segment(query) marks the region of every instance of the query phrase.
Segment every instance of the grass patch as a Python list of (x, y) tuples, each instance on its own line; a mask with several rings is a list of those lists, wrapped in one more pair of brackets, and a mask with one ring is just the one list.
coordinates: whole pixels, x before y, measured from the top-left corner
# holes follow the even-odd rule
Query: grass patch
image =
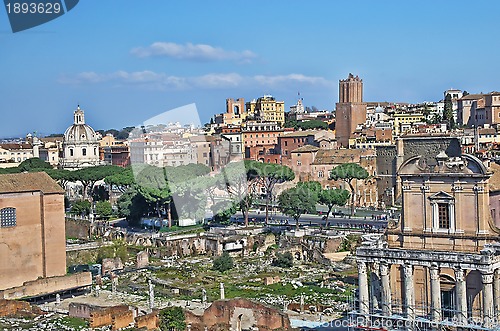
[(88, 322), (85, 320), (81, 318), (80, 318), (65, 316), (66, 317), (61, 318), (60, 323), (70, 328), (77, 329), (82, 329), (88, 327)]

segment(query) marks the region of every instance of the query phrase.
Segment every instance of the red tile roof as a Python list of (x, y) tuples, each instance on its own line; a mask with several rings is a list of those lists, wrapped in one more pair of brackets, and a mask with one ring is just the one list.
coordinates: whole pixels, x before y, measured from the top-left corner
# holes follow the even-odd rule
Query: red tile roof
[(46, 194), (55, 193), (63, 194), (64, 190), (45, 172), (37, 172), (33, 173), (27, 173), (5, 174), (0, 175), (0, 194), (5, 193), (14, 193), (29, 192), (40, 191)]

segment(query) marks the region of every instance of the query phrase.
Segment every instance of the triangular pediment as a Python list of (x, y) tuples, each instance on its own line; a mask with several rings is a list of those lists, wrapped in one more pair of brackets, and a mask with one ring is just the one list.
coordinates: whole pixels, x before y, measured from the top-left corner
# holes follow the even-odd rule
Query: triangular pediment
[(429, 199), (453, 199), (455, 198), (451, 195), (443, 191), (441, 191), (439, 192), (434, 194), (430, 196), (429, 195)]

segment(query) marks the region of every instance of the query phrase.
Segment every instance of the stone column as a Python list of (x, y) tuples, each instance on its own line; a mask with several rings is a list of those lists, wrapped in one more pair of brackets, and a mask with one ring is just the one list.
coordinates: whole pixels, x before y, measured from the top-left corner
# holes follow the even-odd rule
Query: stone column
[(409, 264), (406, 264), (403, 266), (404, 276), (403, 282), (404, 286), (404, 312), (407, 318), (411, 320), (415, 319), (415, 314), (414, 307), (415, 309), (414, 292), (413, 266)]
[(431, 284), (430, 282), (431, 294), (431, 311), (432, 321), (436, 322), (440, 322), (442, 317), (441, 296), (439, 270), (438, 266), (432, 265), (429, 269), (430, 274), (430, 278)]
[(148, 281), (149, 289), (149, 307), (152, 311), (153, 310), (155, 306), (154, 297), (154, 286), (151, 280)]
[(225, 294), (224, 283), (221, 282), (220, 285), (220, 299), (223, 300), (225, 299)]
[(496, 323), (500, 322), (500, 269), (496, 269), (494, 273), (493, 294), (494, 292), (494, 306), (495, 320), (498, 322)]
[(369, 313), (369, 293), (368, 284), (367, 269), (366, 262), (358, 261), (357, 266), (358, 264), (358, 276), (359, 298), (359, 313), (364, 316), (367, 316)]
[(381, 290), (381, 298), (382, 312), (384, 316), (392, 316), (392, 303), (390, 283), (390, 267), (387, 263), (383, 262), (380, 265)]
[(370, 275), (370, 289), (371, 295), (370, 299), (371, 303), (372, 311), (376, 311), (380, 309), (380, 287), (381, 289), (380, 278), (379, 269), (380, 267), (378, 262), (374, 262), (373, 264), (372, 262), (372, 267)]
[(467, 307), (466, 288), (465, 271), (462, 269), (455, 269), (456, 288), (455, 292), (456, 296), (456, 302), (457, 320), (459, 324), (465, 324), (467, 321)]
[(207, 293), (206, 289), (203, 288), (202, 291), (202, 303), (204, 306), (207, 302)]
[(494, 279), (493, 273), (482, 273), (483, 295), (483, 319), (484, 327), (489, 328), (493, 325), (494, 310), (493, 287), (493, 277)]

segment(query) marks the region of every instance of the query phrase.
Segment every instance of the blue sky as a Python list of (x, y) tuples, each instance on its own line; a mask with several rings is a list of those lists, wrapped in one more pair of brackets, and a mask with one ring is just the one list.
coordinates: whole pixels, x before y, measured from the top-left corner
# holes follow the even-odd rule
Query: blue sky
[(365, 101), (423, 102), (441, 100), (443, 91), (449, 88), (465, 89), (470, 92), (487, 92), (500, 89), (500, 46), (498, 18), (500, 1), (328, 1), (263, 0), (245, 1), (82, 0), (72, 11), (46, 24), (15, 34), (11, 32), (5, 10), (0, 7), (0, 137), (23, 135), (35, 131), (46, 134), (63, 132), (72, 122), (72, 113), (78, 103), (86, 112), (86, 121), (96, 129), (119, 128), (140, 123), (167, 110), (195, 102), (203, 123), (213, 115), (224, 111), (226, 98), (243, 98), (249, 100), (268, 93), (285, 102), (286, 108), (296, 102), (298, 90), (306, 105), (332, 110), (338, 98), (338, 80), (344, 78), (351, 72), (364, 80)]

